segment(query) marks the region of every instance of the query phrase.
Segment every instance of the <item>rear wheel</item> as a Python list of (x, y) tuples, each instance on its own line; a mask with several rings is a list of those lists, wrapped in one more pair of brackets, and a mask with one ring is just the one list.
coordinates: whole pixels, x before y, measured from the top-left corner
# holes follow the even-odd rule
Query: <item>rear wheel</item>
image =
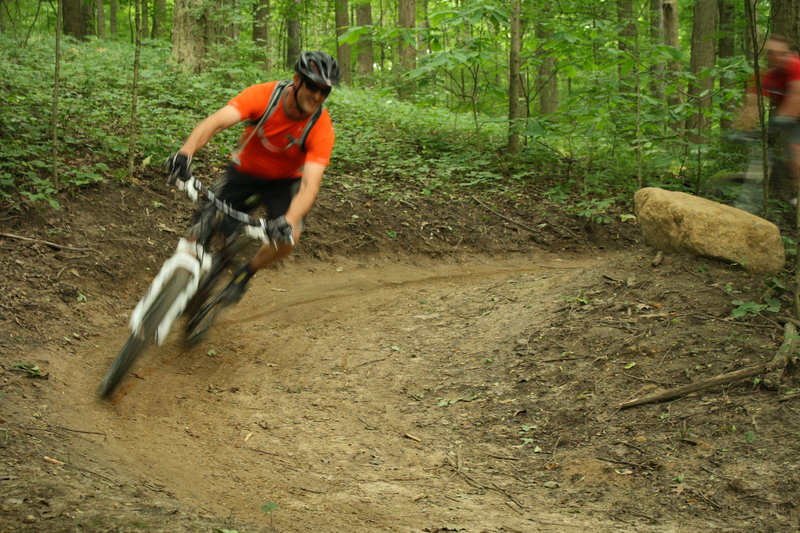
[(191, 273), (180, 268), (164, 286), (144, 315), (143, 322), (140, 334), (132, 333), (109, 368), (98, 389), (98, 393), (101, 398), (106, 398), (110, 396), (127, 373), (134, 362), (154, 338), (158, 327), (168, 312), (176, 298), (185, 289), (191, 278)]

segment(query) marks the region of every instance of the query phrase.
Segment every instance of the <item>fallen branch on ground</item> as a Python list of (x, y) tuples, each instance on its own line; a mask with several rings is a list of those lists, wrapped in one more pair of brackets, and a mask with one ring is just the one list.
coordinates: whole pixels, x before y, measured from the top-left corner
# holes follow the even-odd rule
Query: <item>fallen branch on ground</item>
[(780, 388), (782, 378), (787, 377), (795, 373), (796, 369), (796, 361), (800, 339), (797, 334), (797, 326), (792, 322), (785, 322), (784, 327), (784, 341), (778, 350), (772, 362), (784, 361), (783, 373), (780, 374), (776, 371), (769, 373), (764, 376), (764, 384), (768, 389), (776, 390)]
[(90, 248), (78, 248), (62, 245), (48, 241), (26, 237), (5, 233), (0, 233), (1, 238), (2, 237), (20, 240), (25, 241), (34, 242), (46, 245), (56, 249), (62, 250), (81, 251), (95, 251)]
[[(653, 403), (674, 398), (716, 386), (747, 378), (771, 373), (794, 365), (798, 347), (798, 339), (797, 330), (792, 323), (786, 323), (784, 329), (784, 341), (771, 362), (764, 364), (727, 373), (694, 383), (672, 389), (661, 391), (618, 404), (616, 409), (623, 409), (647, 403)], [(774, 375), (770, 377), (774, 379)]]
[(782, 368), (786, 366), (786, 360), (781, 361), (776, 361), (727, 373), (694, 383), (668, 390), (658, 392), (618, 404), (617, 409), (623, 409), (647, 403), (652, 403), (675, 398), (694, 392), (720, 385), (774, 371)]

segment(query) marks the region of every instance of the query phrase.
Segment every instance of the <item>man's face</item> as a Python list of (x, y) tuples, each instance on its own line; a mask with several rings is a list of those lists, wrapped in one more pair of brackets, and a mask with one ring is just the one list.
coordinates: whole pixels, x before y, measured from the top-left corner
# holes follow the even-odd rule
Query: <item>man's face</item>
[(301, 113), (305, 115), (309, 115), (315, 112), (324, 102), (330, 92), (330, 87), (323, 87), (319, 86), (312, 81), (300, 75), (296, 75), (295, 86), (298, 87), (296, 94), (297, 98), (297, 105)]
[(791, 56), (791, 51), (788, 45), (784, 42), (768, 39), (765, 44), (765, 51), (768, 67), (772, 69), (783, 69)]

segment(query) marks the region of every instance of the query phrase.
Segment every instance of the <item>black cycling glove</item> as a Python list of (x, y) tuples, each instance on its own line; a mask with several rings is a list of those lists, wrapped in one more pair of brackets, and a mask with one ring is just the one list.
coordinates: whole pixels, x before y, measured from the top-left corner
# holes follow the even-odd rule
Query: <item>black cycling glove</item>
[(167, 171), (169, 172), (169, 184), (175, 184), (177, 179), (185, 182), (191, 178), (191, 162), (192, 158), (180, 152), (176, 152), (168, 157), (166, 164)]
[(286, 243), (294, 245), (294, 234), (293, 229), (284, 216), (282, 216), (275, 219), (267, 221), (266, 224), (265, 230), (270, 240), (275, 244)]

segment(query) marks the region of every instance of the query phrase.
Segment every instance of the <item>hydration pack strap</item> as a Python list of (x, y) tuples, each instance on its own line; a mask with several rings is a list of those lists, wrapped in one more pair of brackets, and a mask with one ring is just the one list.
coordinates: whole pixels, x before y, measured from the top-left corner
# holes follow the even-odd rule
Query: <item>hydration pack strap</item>
[(248, 121), (249, 124), (254, 126), (245, 140), (240, 143), (237, 149), (231, 156), (232, 161), (236, 164), (240, 164), (239, 156), (245, 147), (263, 124), (273, 113), (277, 106), (284, 89), (291, 83), (288, 81), (278, 81), (274, 89), (264, 112), (257, 120)]
[[(291, 82), (286, 80), (277, 82), (264, 112), (257, 120), (251, 120), (247, 123), (253, 126), (251, 132), (232, 155), (232, 159), (234, 163), (239, 164), (239, 156), (245, 147), (257, 132), (272, 115), (277, 107), (284, 92)], [(311, 130), (321, 115), (322, 111), (321, 106), (308, 121), (299, 139), (295, 140), (292, 144), (298, 144), (302, 151), (306, 152), (306, 140)]]

